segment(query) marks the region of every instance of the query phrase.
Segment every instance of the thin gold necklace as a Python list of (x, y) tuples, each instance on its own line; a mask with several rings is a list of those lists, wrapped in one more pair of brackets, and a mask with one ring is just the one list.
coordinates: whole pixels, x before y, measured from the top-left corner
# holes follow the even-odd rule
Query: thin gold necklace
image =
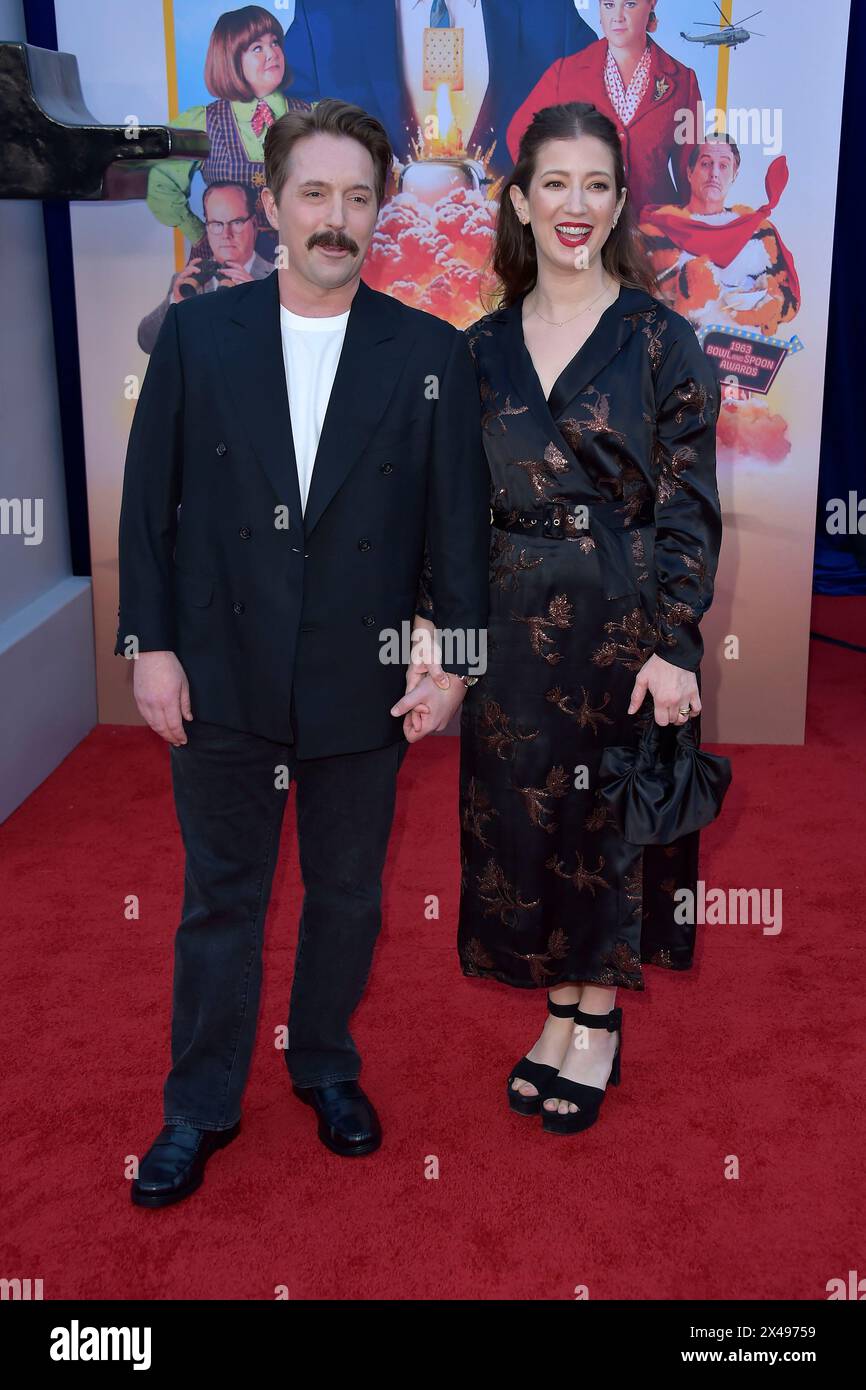
[(544, 322), (552, 326), (564, 326), (592, 308), (605, 293), (611, 288), (608, 284), (593, 301), (575, 314), (560, 322), (546, 319), (535, 307), (531, 312), (535, 314)]

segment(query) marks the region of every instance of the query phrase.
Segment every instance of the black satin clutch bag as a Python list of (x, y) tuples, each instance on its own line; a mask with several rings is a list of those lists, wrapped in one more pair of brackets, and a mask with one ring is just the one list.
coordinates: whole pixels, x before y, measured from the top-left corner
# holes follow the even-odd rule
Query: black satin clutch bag
[(650, 719), (636, 747), (608, 747), (603, 752), (600, 765), (600, 797), (612, 810), (627, 842), (639, 845), (666, 845), (709, 824), (719, 813), (733, 774), (729, 759), (699, 749), (693, 719), (683, 725), (662, 727)]

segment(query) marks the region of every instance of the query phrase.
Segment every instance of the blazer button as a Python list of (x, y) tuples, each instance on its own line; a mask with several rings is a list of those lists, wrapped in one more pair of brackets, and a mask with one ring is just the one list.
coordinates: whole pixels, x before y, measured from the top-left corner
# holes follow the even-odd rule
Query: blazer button
[(379, 471), (384, 474), (390, 474), (393, 470), (392, 464), (388, 463), (382, 463), (380, 467)]
[(245, 607), (244, 603), (240, 602), (233, 602), (233, 612), (237, 615), (242, 615), (245, 611)]
[(375, 616), (370, 614), (365, 614), (362, 619), (363, 624), (368, 627), (375, 625)]
[(242, 526), (239, 531), (239, 536), (244, 539), (249, 539), (252, 533), (250, 528), (246, 526)]
[(367, 551), (371, 549), (371, 542), (366, 538), (361, 538), (358, 542), (358, 549), (361, 551)]
[(227, 447), (224, 442), (220, 442), (216, 447), (216, 451), (219, 456), (224, 455), (227, 451)]

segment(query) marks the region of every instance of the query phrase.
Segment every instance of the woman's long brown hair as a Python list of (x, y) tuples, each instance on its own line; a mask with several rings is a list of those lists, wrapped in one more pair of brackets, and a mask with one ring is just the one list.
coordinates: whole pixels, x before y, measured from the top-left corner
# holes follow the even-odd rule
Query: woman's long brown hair
[[(517, 186), (527, 196), (541, 146), (550, 140), (578, 138), (585, 135), (596, 136), (609, 150), (612, 158), (617, 198), (627, 185), (620, 141), (614, 124), (591, 103), (569, 102), (543, 108), (537, 112), (520, 141), (517, 161), (501, 192), (491, 263), (500, 285), (494, 295), (497, 307), (508, 308), (534, 286), (537, 279), (537, 263), (533, 233), (530, 226), (522, 224), (518, 218), (509, 193), (511, 186)], [(630, 198), (626, 197), (623, 209), (601, 252), (603, 268), (622, 284), (644, 290), (654, 297), (659, 297), (659, 289), (651, 263), (641, 243)]]

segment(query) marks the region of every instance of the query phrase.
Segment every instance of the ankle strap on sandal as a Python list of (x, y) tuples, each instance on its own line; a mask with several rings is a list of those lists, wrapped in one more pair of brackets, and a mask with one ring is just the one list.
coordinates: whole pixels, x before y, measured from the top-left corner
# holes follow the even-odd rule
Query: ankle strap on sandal
[(608, 1013), (604, 1015), (589, 1014), (576, 1007), (573, 1014), (575, 1023), (587, 1027), (605, 1029), (610, 1032), (616, 1031), (621, 1027), (622, 1013), (621, 1007), (616, 1006)]
[(553, 1002), (548, 994), (547, 1006), (549, 1013), (556, 1017), (573, 1019), (578, 1006), (575, 1004), (570, 1004), (566, 1005)]

